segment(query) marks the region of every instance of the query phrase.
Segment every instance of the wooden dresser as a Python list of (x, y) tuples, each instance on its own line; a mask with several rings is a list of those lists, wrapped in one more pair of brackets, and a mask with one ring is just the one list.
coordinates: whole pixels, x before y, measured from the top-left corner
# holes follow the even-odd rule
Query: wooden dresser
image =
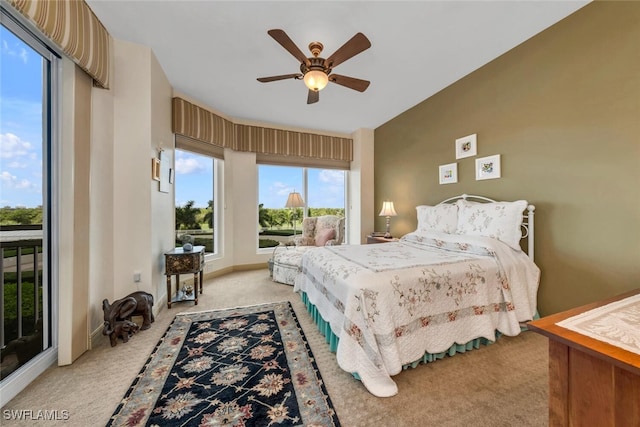
[(624, 349), (556, 325), (556, 323), (585, 312), (640, 293), (640, 289), (599, 302), (590, 304), (540, 319), (529, 323), (529, 328), (549, 338), (549, 427), (561, 426), (640, 426), (640, 355)]

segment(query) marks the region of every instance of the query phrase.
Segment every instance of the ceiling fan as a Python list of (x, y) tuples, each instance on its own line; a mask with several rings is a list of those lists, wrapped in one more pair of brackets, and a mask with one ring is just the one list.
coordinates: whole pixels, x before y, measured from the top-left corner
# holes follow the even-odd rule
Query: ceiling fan
[(321, 42), (311, 42), (309, 46), (312, 56), (307, 58), (284, 31), (280, 29), (268, 30), (268, 34), (297, 59), (301, 62), (300, 73), (257, 78), (257, 80), (263, 83), (293, 78), (297, 80), (302, 80), (309, 89), (307, 104), (319, 102), (319, 92), (327, 85), (329, 81), (363, 93), (369, 87), (369, 81), (336, 74), (332, 74), (333, 68), (356, 55), (369, 48), (372, 44), (362, 32), (355, 35), (330, 56), (326, 59), (319, 56), (324, 48)]

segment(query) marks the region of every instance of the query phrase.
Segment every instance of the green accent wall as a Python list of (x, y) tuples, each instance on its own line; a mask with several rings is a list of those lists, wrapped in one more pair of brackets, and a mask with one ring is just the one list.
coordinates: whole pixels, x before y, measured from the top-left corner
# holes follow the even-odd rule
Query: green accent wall
[[(640, 287), (640, 2), (594, 2), (381, 126), (375, 130), (374, 173), (376, 215), (385, 200), (393, 200), (398, 216), (391, 218), (391, 232), (396, 237), (416, 229), (416, 205), (435, 204), (449, 197), (465, 193), (505, 200), (525, 199), (536, 206), (535, 259), (542, 272), (537, 304), (543, 316)], [(501, 154), (502, 179), (475, 181), (475, 158)], [(475, 133), (477, 137), (477, 156), (455, 160), (455, 139)], [(458, 183), (443, 185), (438, 184), (438, 165), (458, 163)], [(384, 230), (385, 218), (375, 216), (376, 230)]]

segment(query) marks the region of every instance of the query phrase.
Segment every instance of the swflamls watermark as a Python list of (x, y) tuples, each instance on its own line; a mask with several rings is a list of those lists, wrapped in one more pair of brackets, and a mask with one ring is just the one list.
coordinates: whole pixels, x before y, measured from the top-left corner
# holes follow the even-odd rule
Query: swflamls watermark
[(4, 409), (2, 415), (4, 420), (13, 420), (54, 421), (69, 420), (70, 415), (68, 410), (42, 410), (20, 409), (14, 410)]

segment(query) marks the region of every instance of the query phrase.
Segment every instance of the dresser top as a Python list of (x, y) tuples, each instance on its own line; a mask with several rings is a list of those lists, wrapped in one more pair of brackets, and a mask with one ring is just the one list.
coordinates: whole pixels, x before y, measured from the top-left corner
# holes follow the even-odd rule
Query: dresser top
[(174, 248), (173, 250), (166, 252), (165, 251), (165, 255), (184, 255), (202, 252), (206, 248), (203, 246), (194, 246), (192, 250), (190, 251), (186, 251), (181, 247)]

